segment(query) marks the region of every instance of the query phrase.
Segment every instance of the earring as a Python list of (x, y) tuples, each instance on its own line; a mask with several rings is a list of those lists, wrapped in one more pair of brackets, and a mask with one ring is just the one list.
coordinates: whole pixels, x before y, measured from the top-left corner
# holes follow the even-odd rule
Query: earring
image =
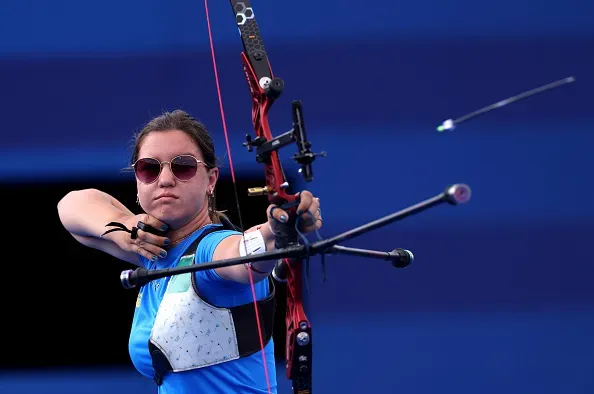
[(137, 203), (139, 205), (140, 205), (139, 200), (139, 195), (137, 194), (136, 204)]

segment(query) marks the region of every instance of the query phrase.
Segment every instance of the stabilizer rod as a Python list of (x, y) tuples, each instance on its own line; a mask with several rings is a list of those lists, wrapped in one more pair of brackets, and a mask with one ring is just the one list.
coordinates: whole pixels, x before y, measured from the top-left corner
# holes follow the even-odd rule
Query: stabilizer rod
[(292, 245), (282, 249), (255, 255), (215, 261), (201, 264), (157, 270), (148, 270), (144, 268), (122, 271), (119, 277), (124, 288), (132, 288), (144, 285), (150, 281), (170, 276), (248, 263), (252, 262), (293, 258), (302, 259), (308, 256), (324, 253), (340, 253), (380, 259), (391, 261), (395, 267), (404, 267), (410, 264), (414, 258), (411, 252), (403, 249), (396, 249), (391, 252), (384, 252), (336, 246), (337, 244), (345, 240), (351, 239), (371, 231), (443, 203), (454, 205), (469, 202), (471, 195), (471, 189), (466, 184), (456, 184), (447, 187), (445, 191), (436, 196), (394, 213), (350, 230), (325, 240), (318, 241), (306, 247), (305, 245)]

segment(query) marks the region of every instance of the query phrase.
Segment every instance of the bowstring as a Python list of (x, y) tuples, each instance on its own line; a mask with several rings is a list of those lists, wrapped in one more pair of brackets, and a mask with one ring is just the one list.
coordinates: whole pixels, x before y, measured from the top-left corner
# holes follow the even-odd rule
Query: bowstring
[[(242, 231), (245, 249), (247, 252), (247, 247), (245, 239), (245, 230), (243, 224), (242, 217), (238, 195), (233, 163), (227, 129), (226, 120), (222, 99), (222, 95), (220, 86), (213, 41), (212, 32), (209, 14), (208, 0), (204, 0), (206, 18), (212, 59), (216, 86), (218, 96), (220, 112), (223, 130), (225, 138), (226, 146), (232, 181), (240, 227)], [(247, 265), (253, 302), (254, 305), (262, 358), (265, 374), (268, 392), (271, 393), (271, 388), (269, 374), (268, 370), (260, 318), (253, 276), (251, 267)]]

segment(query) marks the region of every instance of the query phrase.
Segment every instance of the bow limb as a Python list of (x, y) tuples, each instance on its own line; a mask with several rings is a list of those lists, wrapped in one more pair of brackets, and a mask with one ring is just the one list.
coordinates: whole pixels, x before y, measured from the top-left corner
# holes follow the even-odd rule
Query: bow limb
[[(215, 54), (209, 13), (208, 0), (204, 0), (205, 10), (208, 28), (210, 45), (216, 84), (220, 108), (221, 117), (228, 155), (237, 208), (238, 215), (242, 231), (245, 231), (244, 228), (237, 190), (236, 182), (229, 141), (223, 105)], [(256, 293), (252, 271), (248, 265), (248, 271), (253, 303), (255, 311), (257, 330), (259, 338), (260, 346), (268, 393), (271, 394), (271, 387), (265, 352), (264, 335), (262, 331), (262, 327)]]
[[(317, 155), (308, 150), (310, 145), (306, 138), (300, 102), (293, 102), (293, 129), (275, 138), (272, 135), (268, 121), (268, 113), (272, 105), (282, 92), (284, 85), (283, 81), (273, 75), (250, 1), (246, 0), (230, 0), (244, 48), (241, 57), (244, 72), (252, 98), (252, 122), (254, 127), (255, 139), (248, 134), (245, 145), (250, 152), (256, 147), (256, 161), (264, 165), (266, 183), (264, 187), (253, 188), (248, 190), (250, 196), (267, 195), (269, 202), (283, 207), (291, 218), (288, 224), (277, 228), (276, 244), (277, 250), (298, 243), (296, 232), (291, 226), (295, 224), (296, 216), (297, 196), (287, 193), (288, 186), (277, 150), (294, 142), (298, 145), (298, 152), (291, 158), (301, 165), (301, 171), (307, 182), (312, 180), (311, 164)], [(277, 266), (287, 284), (287, 309), (285, 318), (287, 329), (285, 356), (287, 369), (286, 374), (293, 384), (293, 393), (306, 394), (311, 393), (312, 348), (310, 324), (305, 314), (302, 301), (302, 259), (285, 258), (278, 261)], [(208, 10), (208, 0), (205, 0), (205, 5), (212, 55), (223, 125), (234, 186), (235, 180), (219, 84)], [(257, 323), (268, 390), (270, 393), (270, 378), (268, 373), (261, 326), (259, 320)], [(251, 268), (249, 274), (256, 316), (258, 320), (258, 308)], [(235, 190), (238, 213), (241, 219), (239, 200)]]
[[(300, 152), (293, 157), (302, 165), (302, 173), (306, 176), (306, 180), (311, 180), (311, 162), (315, 157), (309, 150), (309, 144), (306, 139), (302, 119), (300, 102), (293, 102), (293, 129), (276, 138), (273, 137), (268, 121), (268, 112), (282, 92), (284, 85), (282, 80), (274, 76), (250, 2), (245, 0), (231, 0), (242, 41), (244, 50), (241, 55), (244, 73), (252, 98), (252, 119), (255, 135), (254, 140), (248, 135), (245, 145), (249, 151), (256, 149), (256, 160), (264, 165), (266, 184), (265, 188), (252, 188), (247, 192), (253, 196), (266, 194), (270, 203), (284, 206), (290, 217), (295, 217), (296, 203), (296, 196), (288, 193), (288, 185), (277, 150), (291, 142), (297, 142)], [(279, 260), (287, 285), (287, 308), (285, 318), (287, 332), (285, 348), (286, 374), (287, 378), (292, 380), (292, 392), (302, 394), (311, 393), (312, 385), (312, 355), (311, 326), (303, 308), (302, 295), (302, 259), (286, 259)], [(295, 234), (291, 234), (290, 224), (294, 223), (291, 219), (286, 227), (277, 227), (285, 233), (284, 243), (277, 241), (277, 247), (286, 247), (297, 242)]]

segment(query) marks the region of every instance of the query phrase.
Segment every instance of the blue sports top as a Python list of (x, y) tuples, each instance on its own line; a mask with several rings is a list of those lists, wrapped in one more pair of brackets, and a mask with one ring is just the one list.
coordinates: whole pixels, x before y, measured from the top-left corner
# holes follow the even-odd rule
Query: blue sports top
[[(246, 357), (210, 366), (182, 372), (168, 372), (164, 376), (162, 385), (158, 386), (160, 394), (198, 393), (202, 394), (221, 393), (268, 393), (261, 351)], [(129, 352), (131, 360), (137, 370), (146, 377), (153, 378), (153, 368), (148, 346), (149, 338), (159, 306), (165, 293), (170, 277), (166, 277), (148, 283), (139, 290), (129, 341)], [(224, 308), (254, 302), (250, 284), (243, 284), (221, 278), (214, 270), (210, 270), (195, 272), (196, 284), (203, 298), (210, 303)], [(207, 228), (218, 225), (211, 224), (203, 227), (181, 242), (170, 249), (166, 258), (153, 262), (140, 256), (141, 265), (148, 269), (160, 269), (176, 267), (180, 258), (193, 241)], [(227, 236), (241, 233), (223, 229), (206, 235), (198, 245), (195, 256), (195, 264), (211, 262), (216, 246)], [(264, 348), (272, 393), (276, 393), (276, 378), (274, 354), (274, 344), (272, 338)], [(256, 297), (262, 299), (269, 295), (269, 285), (266, 279), (255, 284)]]

